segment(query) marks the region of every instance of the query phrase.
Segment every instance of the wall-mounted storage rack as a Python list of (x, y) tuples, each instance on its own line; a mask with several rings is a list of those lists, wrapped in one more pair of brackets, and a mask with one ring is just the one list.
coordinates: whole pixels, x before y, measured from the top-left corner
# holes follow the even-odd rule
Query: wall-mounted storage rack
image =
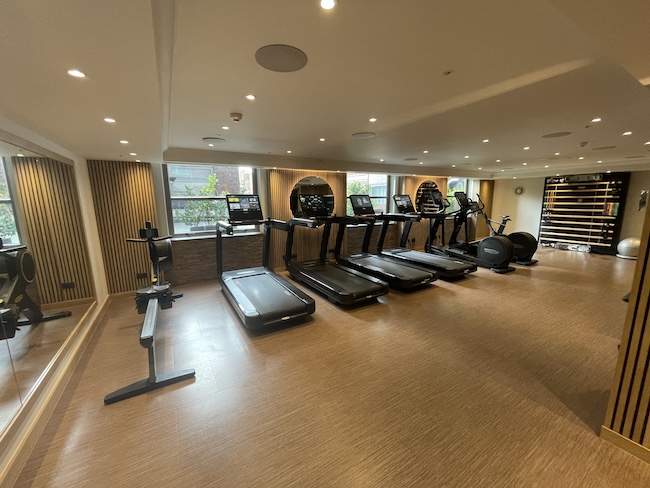
[(542, 245), (568, 249), (575, 249), (605, 254), (615, 254), (619, 238), (627, 189), (629, 182), (629, 173), (604, 173), (602, 174), (569, 175), (546, 178), (539, 237)]

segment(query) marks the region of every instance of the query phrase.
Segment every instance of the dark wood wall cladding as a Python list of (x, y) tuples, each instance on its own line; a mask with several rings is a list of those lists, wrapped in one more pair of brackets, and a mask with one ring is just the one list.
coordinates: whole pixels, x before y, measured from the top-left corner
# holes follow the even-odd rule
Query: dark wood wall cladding
[(608, 407), (601, 435), (611, 441), (636, 455), (650, 461), (650, 433), (647, 428), (650, 421), (650, 329), (648, 323), (650, 312), (650, 273), (647, 268), (650, 263), (650, 213), (646, 211), (645, 220), (629, 302), (614, 380)]
[(150, 164), (120, 161), (88, 160), (88, 168), (105, 268), (109, 293), (119, 293), (133, 290), (148, 284), (147, 279), (136, 279), (137, 273), (148, 273), (150, 268), (147, 245), (125, 242), (127, 237), (137, 238), (139, 229), (143, 227), (146, 221), (151, 221), (157, 227), (155, 202)]
[[(94, 297), (94, 291), (84, 230), (82, 220), (73, 167), (50, 158), (31, 158), (13, 157), (12, 161), (16, 174), (16, 180), (20, 204), (25, 216), (30, 251), (34, 257), (37, 269), (37, 288), (41, 303), (46, 304)], [(74, 283), (74, 287), (63, 289), (61, 283)]]
[[(209, 238), (179, 239), (173, 241), (174, 268), (165, 271), (164, 278), (174, 286), (216, 280), (217, 276), (216, 265), (216, 246), (215, 237)], [(223, 238), (223, 267), (224, 271), (262, 266), (262, 255), (263, 237), (260, 233), (255, 235), (230, 236)]]
[[(270, 193), (270, 217), (281, 220), (288, 221), (292, 216), (290, 208), (290, 196), (295, 184), (303, 178), (313, 176), (321, 178), (327, 182), (331, 188), (335, 198), (334, 214), (345, 215), (346, 211), (346, 173), (316, 171), (277, 170), (269, 170)], [(322, 229), (316, 229), (297, 228), (294, 243), (294, 252), (299, 260), (315, 259), (319, 256)], [(283, 232), (274, 229), (271, 240), (271, 254), (270, 267), (275, 268), (284, 268), (284, 260), (286, 236)], [(333, 229), (329, 247), (333, 249), (335, 241), (335, 229)], [(344, 253), (346, 248), (344, 241)]]

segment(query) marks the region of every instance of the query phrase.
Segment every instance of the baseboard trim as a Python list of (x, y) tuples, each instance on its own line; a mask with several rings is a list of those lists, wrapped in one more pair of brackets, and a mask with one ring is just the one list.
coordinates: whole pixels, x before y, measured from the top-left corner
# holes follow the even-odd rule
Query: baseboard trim
[(61, 397), (96, 327), (103, 317), (112, 298), (108, 297), (98, 308), (96, 301), (92, 304), (41, 375), (36, 385), (25, 399), (20, 409), (0, 438), (0, 486), (5, 487), (13, 486)]
[(625, 451), (650, 464), (650, 449), (647, 448), (617, 433), (606, 427), (602, 426), (600, 436), (605, 440)]

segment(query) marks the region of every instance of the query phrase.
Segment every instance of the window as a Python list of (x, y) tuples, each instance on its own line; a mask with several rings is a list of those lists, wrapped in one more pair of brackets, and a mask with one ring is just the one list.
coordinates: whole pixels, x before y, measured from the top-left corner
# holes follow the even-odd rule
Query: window
[[(347, 172), (347, 196), (357, 194), (370, 195), (373, 206), (376, 213), (387, 212), (388, 204), (389, 180), (388, 175), (384, 174), (365, 173)], [(348, 200), (347, 205), (347, 215), (354, 215), (350, 202)]]
[(165, 164), (168, 188), (170, 215), (170, 229), (174, 235), (183, 234), (192, 234), (216, 230), (216, 221), (229, 219), (225, 195), (230, 194), (252, 194), (254, 190), (253, 183), (253, 170), (249, 167), (206, 165)]
[(447, 181), (447, 198), (451, 206), (448, 208), (448, 212), (452, 212), (457, 210), (460, 208), (456, 199), (454, 195), (455, 192), (467, 192), (467, 179), (461, 178), (457, 178), (449, 177)]
[(0, 172), (0, 237), (4, 246), (20, 245), (20, 242), (14, 212), (13, 204), (5, 168), (5, 159), (1, 157)]

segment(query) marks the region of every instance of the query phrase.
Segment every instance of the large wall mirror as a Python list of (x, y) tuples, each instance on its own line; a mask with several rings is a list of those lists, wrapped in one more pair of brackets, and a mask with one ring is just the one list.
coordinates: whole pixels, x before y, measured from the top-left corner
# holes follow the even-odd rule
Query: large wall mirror
[(0, 308), (1, 313), (0, 347), (1, 389), (0, 400), (0, 432), (4, 431), (37, 384), (42, 374), (85, 314), (94, 303), (94, 292), (89, 259), (74, 174), (74, 168), (70, 165), (26, 150), (0, 140), (0, 236), (4, 247), (0, 251)]
[(304, 217), (300, 195), (318, 195), (323, 196), (330, 215), (333, 211), (334, 207), (334, 198), (332, 189), (328, 183), (320, 177), (314, 176), (309, 176), (302, 179), (295, 184), (290, 197), (290, 206), (293, 217)]

